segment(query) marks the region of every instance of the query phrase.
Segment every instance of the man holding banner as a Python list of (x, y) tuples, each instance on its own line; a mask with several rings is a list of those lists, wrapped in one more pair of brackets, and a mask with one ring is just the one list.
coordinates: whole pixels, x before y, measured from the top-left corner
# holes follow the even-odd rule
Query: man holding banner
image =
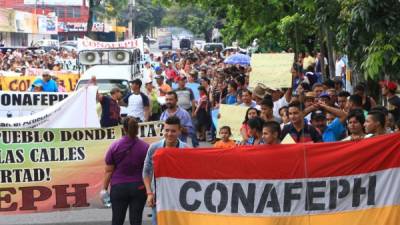
[(172, 116), (167, 118), (164, 124), (164, 139), (154, 143), (149, 147), (144, 164), (143, 173), (143, 179), (144, 183), (147, 193), (147, 206), (152, 207), (153, 211), (152, 216), (152, 224), (157, 225), (156, 197), (155, 195), (154, 168), (153, 157), (156, 151), (163, 148), (186, 148), (187, 146), (184, 142), (180, 141), (178, 137), (180, 136), (182, 127), (180, 119), (176, 116)]

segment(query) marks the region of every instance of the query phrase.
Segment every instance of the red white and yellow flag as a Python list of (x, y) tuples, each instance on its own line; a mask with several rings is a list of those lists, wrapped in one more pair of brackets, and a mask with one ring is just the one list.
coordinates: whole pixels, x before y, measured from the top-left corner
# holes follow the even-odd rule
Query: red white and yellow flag
[(246, 224), (255, 225), (400, 225), (400, 132), (355, 142), (347, 142), (312, 144), (303, 144), (245, 147), (224, 150), (206, 149), (199, 150), (187, 149), (167, 149), (159, 151), (154, 157), (155, 169), (158, 225), (215, 225), (219, 224), (240, 225)]

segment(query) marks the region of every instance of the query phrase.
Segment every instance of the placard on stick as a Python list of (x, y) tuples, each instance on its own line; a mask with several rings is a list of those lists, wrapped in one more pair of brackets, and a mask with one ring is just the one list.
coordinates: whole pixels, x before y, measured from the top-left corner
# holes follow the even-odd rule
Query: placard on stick
[(218, 131), (223, 126), (227, 126), (231, 127), (232, 135), (231, 139), (234, 140), (238, 140), (236, 141), (242, 140), (241, 134), (240, 133), (240, 129), (245, 118), (246, 112), (248, 108), (249, 107), (245, 107), (237, 105), (229, 105), (221, 104), (220, 107), (220, 117), (218, 120)]
[(266, 54), (253, 54), (251, 60), (251, 64), (252, 70), (250, 74), (250, 87), (255, 87), (258, 83), (262, 83), (268, 87), (275, 88), (288, 88), (292, 86), (292, 76), (290, 71), (293, 64), (294, 57), (294, 53), (268, 53)]

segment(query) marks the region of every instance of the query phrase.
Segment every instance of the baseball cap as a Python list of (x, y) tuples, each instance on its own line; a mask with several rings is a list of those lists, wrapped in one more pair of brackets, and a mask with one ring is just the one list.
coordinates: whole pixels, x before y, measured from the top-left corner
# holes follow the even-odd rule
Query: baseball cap
[(197, 75), (198, 74), (197, 70), (192, 70), (188, 73), (191, 75)]
[(162, 79), (165, 78), (161, 75), (155, 75), (154, 78), (157, 79)]
[(388, 80), (384, 80), (380, 82), (380, 83), (382, 87), (386, 87), (389, 90), (396, 91), (398, 86), (397, 85), (396, 83)]
[(329, 94), (328, 94), (324, 92), (320, 94), (319, 97), (320, 98), (329, 98), (330, 100), (330, 98)]
[(163, 70), (162, 69), (160, 66), (156, 66), (158, 67), (155, 67), (155, 72), (159, 72)]
[(326, 119), (326, 117), (324, 113), (321, 112), (323, 111), (316, 111), (312, 113), (311, 116), (311, 120), (322, 120)]
[(181, 81), (186, 80), (186, 77), (184, 76), (178, 76), (176, 79), (176, 81)]

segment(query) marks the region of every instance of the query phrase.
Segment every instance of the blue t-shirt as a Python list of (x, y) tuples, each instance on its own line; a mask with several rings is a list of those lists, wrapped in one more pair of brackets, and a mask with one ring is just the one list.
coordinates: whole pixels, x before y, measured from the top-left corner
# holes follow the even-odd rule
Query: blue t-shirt
[(345, 127), (338, 118), (335, 118), (332, 123), (329, 124), (325, 130), (322, 135), (323, 142), (334, 142), (340, 140), (343, 135), (343, 134), (345, 131)]
[(200, 98), (199, 90), (198, 89), (200, 85), (199, 83), (188, 83), (190, 82), (186, 83), (186, 87), (192, 90), (194, 97), (194, 98), (197, 102)]
[(43, 84), (42, 89), (44, 92), (58, 92), (58, 87), (55, 81), (54, 80), (49, 80), (48, 82), (44, 82), (44, 80), (42, 84)]
[(225, 99), (226, 103), (226, 104), (231, 105), (236, 104), (237, 102), (237, 97), (236, 95), (228, 94)]
[[(44, 92), (58, 92), (58, 87), (55, 81), (53, 80), (52, 79), (46, 82), (44, 82), (40, 77), (33, 82), (33, 84), (41, 84), (42, 90)], [(32, 84), (31, 92), (34, 88)]]

